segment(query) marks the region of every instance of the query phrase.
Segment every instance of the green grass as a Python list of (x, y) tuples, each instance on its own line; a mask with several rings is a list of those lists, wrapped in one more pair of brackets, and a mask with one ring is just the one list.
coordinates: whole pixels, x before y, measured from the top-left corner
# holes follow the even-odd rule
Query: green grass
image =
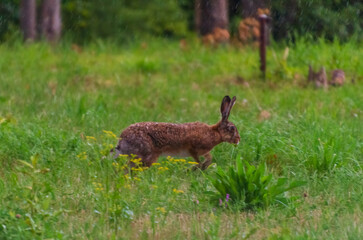
[[(181, 50), (178, 43), (159, 39), (143, 44), (139, 42), (124, 46), (100, 42), (84, 47), (81, 53), (76, 53), (67, 42), (55, 49), (43, 44), (24, 46), (17, 42), (0, 46), (0, 238), (13, 239), (53, 238), (58, 239), (255, 239), (363, 239), (362, 121), (363, 107), (363, 49), (361, 44), (353, 42), (344, 44), (323, 42), (309, 43), (302, 40), (289, 48), (289, 57), (284, 59), (285, 46), (275, 45), (269, 47), (267, 81), (259, 79), (258, 51), (251, 49), (238, 49), (231, 47), (212, 49), (203, 47), (191, 40), (186, 50)], [(208, 195), (207, 191), (216, 191), (206, 176), (214, 177), (215, 165), (203, 172), (188, 170), (192, 164), (165, 159), (159, 158), (160, 166), (154, 166), (137, 174), (137, 178), (129, 179), (121, 173), (122, 159), (115, 161), (103, 155), (118, 141), (103, 129), (118, 134), (131, 123), (144, 121), (179, 122), (201, 121), (212, 124), (220, 120), (219, 108), (222, 98), (227, 94), (238, 98), (230, 117), (240, 131), (241, 143), (237, 148), (225, 143), (219, 145), (212, 151), (214, 164), (226, 170), (234, 165), (237, 154), (254, 166), (266, 163), (268, 172), (276, 178), (288, 178), (287, 182), (304, 181), (305, 185), (287, 193), (297, 199), (285, 207), (274, 205), (261, 209), (235, 211), (233, 207), (221, 206)], [(324, 65), (328, 71), (337, 68), (345, 69), (348, 81), (342, 88), (331, 88), (326, 91), (303, 86), (309, 62), (316, 68)], [(270, 111), (271, 117), (265, 120), (258, 118), (262, 110)]]

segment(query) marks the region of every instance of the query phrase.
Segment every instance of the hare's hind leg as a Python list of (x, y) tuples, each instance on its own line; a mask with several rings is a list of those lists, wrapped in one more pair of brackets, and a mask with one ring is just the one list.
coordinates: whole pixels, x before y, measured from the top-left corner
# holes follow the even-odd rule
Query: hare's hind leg
[(160, 154), (158, 153), (149, 153), (149, 154), (143, 157), (141, 157), (142, 159), (143, 165), (146, 167), (151, 167), (151, 165), (157, 161)]
[[(151, 145), (147, 143), (142, 142), (142, 143), (135, 141), (126, 141), (122, 139), (116, 148), (116, 156), (118, 156), (118, 154), (125, 154), (130, 156), (135, 155), (134, 159), (135, 158), (141, 158), (141, 161), (143, 165), (148, 167), (157, 160), (159, 154), (154, 153)], [(131, 168), (136, 166), (136, 165), (132, 159), (129, 163), (129, 164)]]

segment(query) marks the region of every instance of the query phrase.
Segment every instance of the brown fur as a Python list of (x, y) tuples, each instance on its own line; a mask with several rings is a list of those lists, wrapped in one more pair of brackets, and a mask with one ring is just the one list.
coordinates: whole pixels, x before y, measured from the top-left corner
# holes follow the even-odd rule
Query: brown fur
[(316, 88), (322, 88), (320, 87), (327, 88), (328, 86), (328, 84), (326, 72), (324, 67), (321, 68), (319, 72), (314, 72), (311, 66), (309, 64), (308, 82), (313, 82)]
[(332, 71), (331, 73), (331, 77), (330, 81), (328, 81), (326, 72), (324, 67), (321, 68), (319, 72), (314, 72), (311, 66), (309, 65), (308, 83), (309, 82), (313, 82), (315, 86), (315, 87), (320, 88), (322, 87), (327, 89), (328, 85), (337, 86), (341, 86), (344, 84), (345, 80), (345, 74), (343, 70), (337, 69)]
[(329, 83), (330, 85), (335, 86), (342, 86), (344, 84), (345, 80), (345, 74), (343, 70), (337, 69), (335, 70), (333, 70), (332, 74), (332, 78), (330, 82)]
[[(234, 124), (228, 121), (228, 117), (236, 99), (235, 97), (231, 100), (227, 95), (222, 102), (221, 108), (222, 120), (214, 125), (208, 125), (204, 123), (198, 122), (179, 124), (151, 122), (144, 122), (131, 125), (122, 132), (116, 150), (116, 157), (120, 154), (134, 154), (141, 158), (144, 165), (148, 167), (155, 163), (160, 155), (179, 156), (187, 157), (191, 156), (199, 163), (198, 167), (205, 169), (211, 164), (212, 158), (210, 151), (217, 145), (222, 142), (226, 142), (238, 144), (240, 139), (237, 129)], [(200, 155), (205, 157), (204, 163), (200, 163)]]

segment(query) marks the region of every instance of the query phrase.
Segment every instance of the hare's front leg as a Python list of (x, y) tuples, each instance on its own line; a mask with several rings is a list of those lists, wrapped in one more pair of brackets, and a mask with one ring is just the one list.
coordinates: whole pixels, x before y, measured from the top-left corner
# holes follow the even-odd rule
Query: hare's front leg
[(209, 152), (203, 155), (203, 156), (205, 159), (203, 163), (200, 162), (199, 156), (195, 153), (192, 153), (191, 151), (191, 155), (195, 160), (195, 161), (199, 164), (195, 166), (191, 169), (196, 170), (197, 168), (201, 168), (199, 169), (204, 170), (208, 168), (208, 167), (212, 162), (212, 156)]
[(212, 162), (212, 154), (211, 156), (210, 152), (206, 153), (205, 155), (203, 155), (205, 159), (206, 160), (202, 163), (200, 168), (203, 170), (207, 169), (210, 165)]
[(195, 161), (196, 163), (197, 161), (198, 165), (195, 165), (192, 169), (193, 171), (199, 168), (201, 168), (201, 163), (199, 157), (199, 156), (196, 151), (192, 151), (191, 149), (190, 154), (193, 158)]

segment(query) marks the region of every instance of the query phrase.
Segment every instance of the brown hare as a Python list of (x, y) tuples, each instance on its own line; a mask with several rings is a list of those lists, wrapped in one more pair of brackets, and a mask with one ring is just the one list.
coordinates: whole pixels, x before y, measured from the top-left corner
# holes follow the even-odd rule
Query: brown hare
[(332, 77), (330, 82), (329, 83), (330, 85), (335, 86), (343, 86), (343, 85), (345, 81), (345, 75), (344, 71), (339, 69), (334, 69), (336, 70), (332, 71)]
[(331, 78), (329, 82), (327, 76), (327, 75), (324, 67), (321, 68), (319, 72), (314, 72), (310, 64), (309, 66), (308, 83), (310, 82), (314, 83), (314, 84), (316, 88), (320, 88), (322, 87), (327, 89), (328, 85), (335, 86), (343, 86), (345, 82), (345, 74), (343, 70), (337, 69), (333, 70), (331, 73)]
[(328, 87), (328, 83), (327, 76), (324, 66), (323, 68), (322, 66), (319, 72), (314, 72), (311, 66), (312, 65), (309, 65), (308, 82), (310, 82), (314, 83), (315, 87), (318, 88), (326, 88)]
[[(144, 122), (133, 124), (128, 127), (121, 133), (119, 142), (113, 151), (115, 158), (120, 154), (134, 154), (141, 159), (144, 166), (149, 167), (156, 162), (159, 156), (174, 156), (187, 157), (191, 156), (199, 164), (196, 166), (203, 170), (207, 168), (212, 162), (212, 156), (210, 152), (215, 146), (223, 142), (238, 144), (240, 140), (240, 136), (235, 125), (227, 120), (231, 110), (236, 100), (234, 96), (232, 100), (229, 96), (225, 96), (222, 101), (220, 110), (222, 118), (219, 122), (213, 125), (209, 125), (200, 122), (196, 122), (180, 124), (152, 122)], [(202, 164), (200, 158), (202, 156), (206, 159)]]

